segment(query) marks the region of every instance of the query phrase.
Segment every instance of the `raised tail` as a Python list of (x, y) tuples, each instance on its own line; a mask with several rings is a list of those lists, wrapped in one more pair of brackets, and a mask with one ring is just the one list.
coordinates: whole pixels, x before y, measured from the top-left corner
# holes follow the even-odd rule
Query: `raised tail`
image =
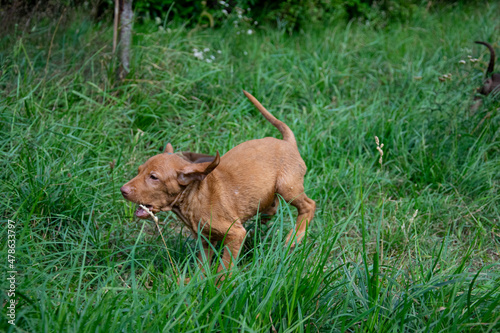
[(297, 146), (296, 140), (294, 135), (290, 128), (284, 123), (276, 118), (264, 108), (260, 102), (253, 96), (249, 93), (244, 90), (243, 91), (245, 95), (256, 107), (267, 120), (280, 131), (283, 137), (283, 140), (291, 143)]
[(490, 59), (488, 67), (486, 72), (486, 76), (489, 76), (494, 70), (495, 63), (495, 59), (496, 55), (494, 49), (489, 43), (480, 41), (475, 41), (475, 43), (484, 45), (485, 46), (489, 49), (490, 53)]

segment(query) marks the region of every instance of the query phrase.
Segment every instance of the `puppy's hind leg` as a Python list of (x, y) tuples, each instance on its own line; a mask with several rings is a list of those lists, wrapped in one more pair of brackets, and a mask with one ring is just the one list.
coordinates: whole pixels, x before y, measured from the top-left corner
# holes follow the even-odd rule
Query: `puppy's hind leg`
[(298, 215), (295, 228), (290, 231), (287, 237), (286, 242), (288, 244), (293, 240), (291, 247), (293, 248), (300, 243), (302, 239), (305, 234), (306, 229), (312, 220), (314, 216), (316, 205), (315, 201), (307, 197), (305, 193), (303, 193), (291, 202), (292, 205), (296, 207), (298, 211)]
[(297, 207), (298, 215), (295, 228), (290, 231), (285, 242), (288, 244), (292, 241), (291, 248), (300, 243), (305, 233), (306, 229), (312, 220), (314, 216), (316, 205), (315, 201), (307, 197), (307, 196), (304, 192), (304, 188), (301, 182), (298, 186), (296, 182), (293, 185), (283, 184), (279, 192), (286, 201), (291, 203), (296, 209)]

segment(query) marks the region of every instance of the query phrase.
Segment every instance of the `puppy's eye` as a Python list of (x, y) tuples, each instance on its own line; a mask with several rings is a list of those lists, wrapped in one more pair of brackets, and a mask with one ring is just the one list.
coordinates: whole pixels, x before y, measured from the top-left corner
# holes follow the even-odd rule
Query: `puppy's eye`
[(158, 180), (158, 179), (155, 175), (151, 174), (150, 177), (152, 180)]

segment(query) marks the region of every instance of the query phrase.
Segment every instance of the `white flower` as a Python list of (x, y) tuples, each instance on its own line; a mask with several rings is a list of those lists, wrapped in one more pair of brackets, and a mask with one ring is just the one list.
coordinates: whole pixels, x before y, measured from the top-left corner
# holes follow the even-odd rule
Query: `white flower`
[(254, 25), (258, 25), (258, 22), (256, 21), (254, 21)]
[(241, 34), (240, 33), (240, 31), (237, 31), (237, 35)]
[(213, 61), (210, 59), (206, 59), (207, 64), (208, 63), (211, 63)]
[(466, 61), (465, 60), (461, 60), (460, 59), (459, 64), (466, 64)]
[(223, 52), (221, 50), (217, 50), (217, 53), (220, 54)]
[(193, 51), (194, 53), (194, 57), (195, 57), (200, 60), (203, 60), (204, 59), (203, 54), (203, 52), (199, 51), (198, 52), (195, 48)]
[(155, 22), (157, 25), (161, 24), (161, 18), (157, 17), (155, 17)]
[(248, 55), (247, 51), (244, 51), (244, 55)]
[(222, 9), (222, 13), (226, 15), (227, 17), (228, 13), (226, 9)]
[(215, 56), (211, 55), (210, 58), (213, 60), (215, 60)]
[(206, 48), (202, 51), (204, 52), (208, 52), (211, 50), (208, 48)]
[(247, 32), (248, 36), (249, 35), (253, 34), (253, 32), (250, 28)]

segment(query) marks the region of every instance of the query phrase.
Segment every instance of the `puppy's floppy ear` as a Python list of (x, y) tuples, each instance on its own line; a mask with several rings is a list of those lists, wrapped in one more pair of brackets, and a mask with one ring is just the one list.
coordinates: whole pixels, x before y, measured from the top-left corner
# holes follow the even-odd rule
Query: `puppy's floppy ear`
[(183, 185), (187, 185), (194, 181), (201, 181), (220, 164), (220, 156), (218, 150), (215, 157), (212, 162), (198, 163), (194, 163), (189, 165), (183, 169), (179, 171), (177, 177), (179, 184)]
[(212, 162), (215, 158), (215, 156), (211, 155), (204, 154), (191, 152), (185, 151), (181, 152), (180, 151), (180, 156), (186, 159), (190, 162), (195, 163)]
[(164, 153), (174, 153), (173, 146), (172, 147), (171, 143), (167, 143), (167, 144), (165, 148)]

